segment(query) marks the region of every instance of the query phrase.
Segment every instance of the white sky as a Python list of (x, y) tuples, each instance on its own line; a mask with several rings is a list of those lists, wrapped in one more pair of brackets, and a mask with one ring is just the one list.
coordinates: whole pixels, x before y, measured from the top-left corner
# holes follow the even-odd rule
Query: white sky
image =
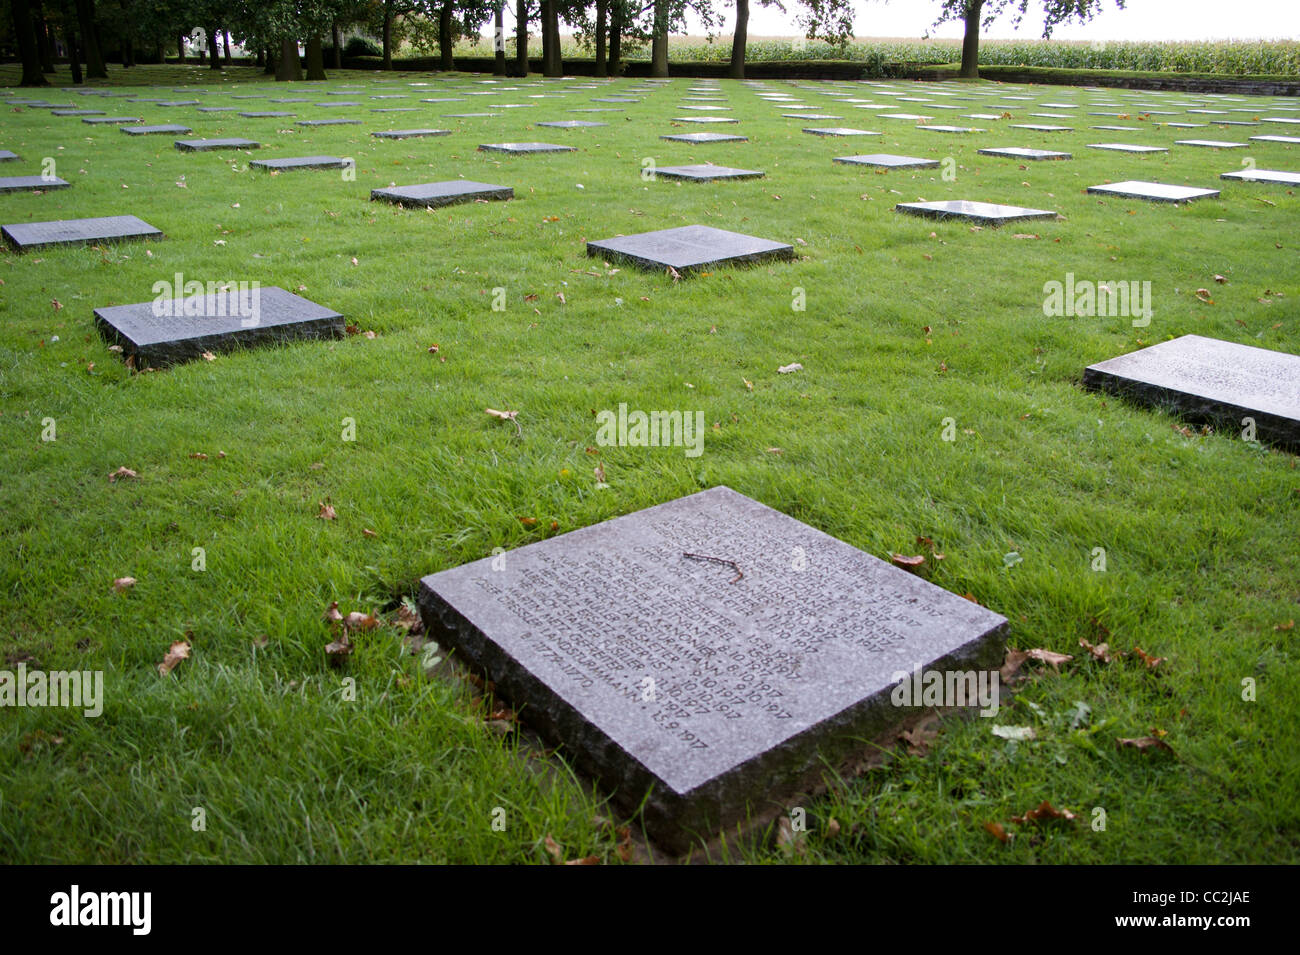
[[(1070, 24), (1059, 26), (1052, 35), (1058, 39), (1087, 40), (1300, 39), (1300, 0), (1127, 0), (1125, 10), (1119, 10), (1113, 0), (1103, 0), (1101, 13), (1085, 25)], [(931, 27), (941, 6), (939, 0), (855, 0), (855, 34), (860, 37), (920, 37)], [(800, 32), (795, 25), (796, 3), (787, 3), (788, 14), (758, 6), (757, 0), (751, 0), (750, 36), (794, 36)], [(1040, 38), (1042, 31), (1041, 5), (1033, 1), (1018, 33), (1012, 30), (1010, 17), (1005, 15), (983, 35), (993, 38)], [(946, 23), (932, 35), (961, 38), (963, 28), (961, 23)], [(734, 19), (734, 6), (727, 2), (725, 32), (729, 33)], [(700, 34), (705, 32), (696, 24), (690, 32)]]

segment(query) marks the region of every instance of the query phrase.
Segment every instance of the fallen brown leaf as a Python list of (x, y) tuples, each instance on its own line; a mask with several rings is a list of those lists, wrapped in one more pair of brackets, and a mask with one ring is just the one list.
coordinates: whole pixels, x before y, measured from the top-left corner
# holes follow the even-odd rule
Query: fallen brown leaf
[(1072, 656), (1042, 649), (1032, 649), (1027, 652), (1029, 657), (1051, 665), (1055, 669), (1059, 668), (1060, 664), (1073, 660)]
[(1174, 752), (1171, 746), (1162, 739), (1156, 736), (1148, 736), (1137, 738), (1116, 738), (1118, 748), (1133, 748), (1143, 751), (1154, 749), (1166, 751), (1172, 754)]
[(133, 479), (138, 477), (138, 473), (124, 466), (122, 466), (108, 476), (110, 483), (114, 483), (119, 479)]
[(113, 588), (116, 593), (121, 593), (133, 587), (136, 583), (136, 579), (131, 577), (116, 578), (113, 582)]
[(160, 675), (166, 676), (183, 660), (190, 657), (191, 645), (185, 641), (177, 641), (172, 643), (163, 661), (157, 665)]
[(984, 823), (984, 828), (1002, 843), (1005, 844), (1009, 843), (1010, 837), (1000, 823), (993, 821)]
[(1011, 821), (1020, 824), (1030, 822), (1064, 820), (1068, 822), (1076, 819), (1075, 814), (1067, 810), (1057, 810), (1045, 799), (1037, 809), (1029, 810), (1021, 816), (1012, 817)]
[(317, 517), (324, 520), (335, 520), (337, 515), (335, 510), (332, 505), (325, 502), (320, 502), (319, 506), (320, 510)]

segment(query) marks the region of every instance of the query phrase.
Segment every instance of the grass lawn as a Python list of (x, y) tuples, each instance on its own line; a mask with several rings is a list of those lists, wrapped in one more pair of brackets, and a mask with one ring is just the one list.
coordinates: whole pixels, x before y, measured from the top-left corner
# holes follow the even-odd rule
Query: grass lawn
[[(548, 835), (565, 854), (617, 861), (617, 812), (562, 761), (494, 731), (472, 686), (422, 665), (391, 626), (365, 634), (342, 670), (327, 661), (325, 608), (390, 613), (424, 575), (723, 483), (877, 556), (916, 553), (921, 536), (947, 555), (929, 578), (1010, 618), (1010, 645), (1074, 655), (1058, 672), (1034, 661), (998, 720), (947, 716), (926, 746), (892, 749), (878, 766), (807, 802), (809, 832), (794, 856), (756, 835), (707, 854), (726, 861), (1141, 863), (1297, 862), (1300, 835), (1296, 618), (1300, 618), (1300, 471), (1295, 457), (1080, 388), (1085, 365), (1190, 332), (1300, 354), (1300, 201), (1291, 188), (1219, 181), (1248, 157), (1260, 168), (1300, 170), (1300, 148), (1246, 138), (1300, 131), (1300, 124), (1172, 129), (1155, 121), (1208, 122), (1220, 116), (1092, 117), (1090, 101), (1121, 102), (1124, 92), (980, 85), (766, 83), (842, 120), (799, 121), (739, 82), (719, 82), (738, 125), (673, 126), (692, 81), (680, 78), (616, 112), (568, 113), (640, 83), (526, 80), (497, 98), (463, 95), (491, 88), (466, 75), (338, 74), (328, 84), (272, 84), (254, 71), (136, 67), (113, 82), (212, 85), (202, 104), (363, 119), (361, 126), (316, 127), (49, 90), (19, 93), (263, 142), (258, 152), (180, 153), (167, 135), (134, 137), (38, 109), (4, 107), (0, 146), (20, 155), (0, 175), (37, 174), (48, 156), (71, 189), (0, 196), (0, 223), (134, 213), (164, 231), (164, 241), (0, 254), (0, 645), (8, 667), (105, 671), (104, 713), (15, 707), (0, 718), (0, 858), (7, 862), (545, 862)], [(275, 284), (339, 311), (368, 335), (230, 353), (153, 373), (131, 373), (94, 330), (93, 307), (147, 301), (179, 272), (188, 280)], [(798, 260), (674, 279), (585, 256), (584, 241), (695, 223), (795, 243)], [(700, 458), (676, 448), (597, 448), (594, 410), (702, 409), (710, 426)], [(1145, 328), (1124, 317), (1045, 317), (1045, 284), (1075, 279), (1151, 282), (1154, 316)], [(416, 212), (368, 201), (370, 189), (460, 177), (514, 187), (516, 200)], [(952, 197), (1051, 209), (1065, 217), (993, 229), (901, 216), (894, 203)], [(1085, 195), (1086, 186), (1127, 178), (1222, 188), (1221, 197), (1178, 206)], [(766, 171), (764, 180), (707, 184), (642, 181), (643, 159), (662, 165), (710, 162)], [(263, 174), (248, 160), (317, 154), (356, 158), (355, 182), (334, 171)], [(879, 151), (953, 161), (940, 169), (878, 173), (831, 159)], [(536, 140), (577, 145), (577, 153), (514, 157), (476, 152), (478, 143)], [(976, 154), (992, 145), (1065, 149), (1072, 161), (1026, 163)], [(1037, 827), (1008, 821), (1046, 800), (1079, 815), (1074, 825)], [(891, 108), (988, 130), (963, 136), (876, 115)], [(950, 111), (882, 96), (889, 89), (927, 99), (932, 88), (975, 98)], [(659, 140), (662, 133), (739, 132), (749, 142), (700, 146)], [(447, 137), (386, 142), (371, 130), (434, 126), (453, 130)], [(1079, 640), (1164, 658), (1153, 670), (1133, 654), (1103, 665)], [(171, 643), (187, 638), (194, 650), (166, 679), (156, 669)], [(800, 129), (829, 124), (884, 132), (877, 137), (819, 138)], [(1095, 141), (1169, 146), (1146, 157), (1086, 149)], [(1118, 748), (1115, 740), (1155, 734), (1173, 753)], [(362, 106), (320, 108), (326, 91), (351, 86)], [(580, 118), (609, 123), (595, 129), (535, 129), (533, 122)], [(444, 113), (492, 111), (484, 101), (532, 103), (485, 118), (449, 119)], [(989, 723), (1034, 727), (1028, 743), (994, 737)], [(1194, 95), (1148, 93), (1125, 103), (1214, 102)], [(1224, 151), (1173, 145), (1189, 137), (1250, 143)], [(1068, 98), (1071, 120), (1027, 116)], [(1057, 134), (1007, 128), (1021, 122), (1075, 126)], [(517, 409), (520, 434), (483, 410)], [(883, 108), (862, 110), (818, 91), (841, 92)], [(230, 100), (241, 90), (310, 101)], [(997, 821), (1013, 836), (1004, 845), (984, 827)], [(121, 465), (139, 477), (109, 482)]]

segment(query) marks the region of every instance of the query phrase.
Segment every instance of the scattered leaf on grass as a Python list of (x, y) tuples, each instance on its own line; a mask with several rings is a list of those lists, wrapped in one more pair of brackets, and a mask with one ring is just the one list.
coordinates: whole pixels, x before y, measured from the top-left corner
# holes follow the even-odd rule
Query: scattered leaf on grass
[(1214, 301), (1211, 297), (1208, 289), (1201, 288), (1196, 290), (1195, 295), (1198, 300), (1205, 304), (1214, 305)]
[(1020, 816), (1012, 817), (1011, 822), (1022, 824), (1029, 822), (1063, 820), (1070, 823), (1076, 818), (1074, 813), (1067, 810), (1057, 810), (1045, 799), (1036, 809), (1030, 810)]
[(1060, 664), (1067, 662), (1073, 659), (1072, 655), (1063, 654), (1043, 649), (1032, 649), (1027, 652), (1029, 657), (1051, 665), (1055, 669), (1059, 668)]
[(325, 520), (335, 520), (337, 515), (335, 510), (332, 505), (325, 502), (319, 502), (320, 509), (317, 518)]
[(343, 618), (338, 606), (338, 602), (334, 600), (323, 615), (323, 619), (331, 623), (332, 626), (336, 626)]
[(1154, 670), (1167, 658), (1156, 657), (1147, 653), (1140, 648), (1135, 646), (1132, 652), (1136, 655), (1143, 661), (1150, 670)]
[(1116, 738), (1117, 748), (1133, 748), (1143, 751), (1153, 749), (1162, 750), (1170, 753), (1174, 752), (1171, 746), (1158, 736), (1148, 736), (1137, 738)]
[(544, 843), (545, 850), (552, 858), (555, 862), (559, 863), (563, 861), (563, 853), (561, 848), (549, 834), (545, 836)]
[(1010, 837), (1000, 823), (993, 821), (984, 823), (984, 829), (1004, 844), (1009, 843)]
[(1109, 664), (1112, 660), (1109, 650), (1109, 645), (1105, 642), (1095, 645), (1082, 637), (1079, 641), (1081, 647), (1087, 650), (1093, 657), (1101, 662)]
[(1012, 648), (1008, 648), (1004, 658), (1004, 663), (999, 672), (1002, 680), (1007, 682), (1018, 672), (1020, 668), (1029, 658), (1029, 654), (1025, 651)]
[(413, 635), (417, 635), (423, 632), (424, 626), (423, 621), (418, 612), (406, 599), (399, 606), (393, 622), (394, 626), (404, 630)]
[(803, 366), (798, 362), (793, 363), (778, 367), (777, 372), (783, 374), (788, 374), (797, 371), (803, 370)]
[(352, 631), (360, 630), (365, 631), (371, 630), (378, 626), (379, 622), (378, 618), (371, 614), (367, 614), (357, 611), (352, 611), (342, 619), (345, 630)]
[(922, 555), (905, 555), (890, 553), (891, 561), (896, 565), (910, 570), (919, 567), (925, 563), (925, 557)]
[(351, 654), (353, 648), (347, 631), (343, 630), (335, 640), (325, 646), (326, 654), (336, 660)]
[(1035, 739), (1037, 734), (1032, 726), (1006, 726), (994, 725), (990, 728), (994, 735), (1004, 739), (1015, 741), (1025, 741)]
[(133, 587), (136, 583), (136, 579), (132, 577), (123, 577), (114, 579), (113, 584), (114, 592), (121, 593)]
[(177, 641), (172, 643), (163, 661), (157, 665), (160, 675), (166, 676), (183, 660), (189, 658), (191, 646), (187, 641)]
[(124, 466), (122, 466), (108, 476), (110, 483), (114, 483), (119, 479), (133, 479), (138, 477), (138, 473)]

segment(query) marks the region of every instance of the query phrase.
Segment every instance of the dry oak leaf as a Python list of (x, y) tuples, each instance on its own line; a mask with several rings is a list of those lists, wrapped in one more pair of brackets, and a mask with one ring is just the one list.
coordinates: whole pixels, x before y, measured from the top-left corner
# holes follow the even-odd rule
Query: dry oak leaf
[(1072, 655), (1063, 654), (1041, 649), (1032, 649), (1027, 652), (1029, 657), (1051, 665), (1055, 669), (1059, 668), (1060, 664), (1067, 662), (1073, 659)]
[(157, 665), (159, 673), (164, 676), (171, 672), (181, 661), (188, 658), (190, 654), (191, 646), (187, 641), (177, 641), (172, 643), (163, 661)]
[(984, 823), (984, 828), (1002, 843), (1005, 844), (1009, 843), (1010, 837), (1000, 823), (993, 821)]
[(320, 510), (317, 516), (318, 519), (331, 520), (336, 520), (336, 512), (332, 505), (325, 502), (319, 502)]
[(1171, 746), (1158, 736), (1148, 736), (1137, 738), (1116, 738), (1117, 748), (1133, 748), (1143, 751), (1154, 749), (1166, 751), (1172, 754), (1174, 752)]
[(592, 855), (575, 860), (571, 860), (563, 863), (565, 865), (571, 866), (578, 865), (600, 865), (600, 859), (596, 856)]
[(485, 412), (489, 415), (501, 420), (513, 420), (517, 417), (518, 411), (503, 411), (490, 408), (485, 408)]
[(346, 629), (336, 639), (325, 647), (326, 653), (330, 656), (336, 658), (340, 658), (351, 654), (353, 648)]
[(123, 577), (114, 579), (113, 584), (114, 592), (121, 593), (133, 587), (136, 583), (136, 579), (132, 577)]
[(1095, 645), (1092, 644), (1087, 640), (1081, 637), (1079, 641), (1080, 646), (1084, 648), (1096, 659), (1104, 663), (1108, 664), (1113, 661), (1109, 651), (1109, 645), (1105, 642)]
[(1004, 659), (1004, 663), (999, 672), (1002, 680), (1009, 681), (1029, 658), (1028, 652), (1008, 647)]
[(424, 626), (423, 621), (418, 612), (404, 602), (399, 605), (393, 625), (413, 635), (417, 635), (423, 632)]
[(373, 615), (363, 613), (358, 611), (350, 612), (350, 613), (343, 618), (343, 625), (346, 630), (353, 631), (357, 630), (364, 631), (372, 630), (379, 625), (379, 619)]
[(908, 569), (919, 567), (925, 563), (925, 557), (922, 555), (910, 555), (912, 556), (890, 553), (891, 561), (896, 565)]
[(546, 852), (558, 863), (563, 861), (563, 853), (561, 848), (549, 834), (545, 836), (544, 845)]
[(1012, 817), (1011, 821), (1022, 824), (1028, 822), (1063, 820), (1072, 821), (1076, 818), (1074, 813), (1067, 810), (1057, 810), (1045, 799), (1037, 809), (1029, 810), (1021, 816)]
[(138, 477), (138, 473), (124, 466), (122, 466), (108, 476), (108, 480), (113, 483), (120, 479), (133, 479)]
[(332, 626), (342, 621), (342, 614), (340, 613), (337, 601), (333, 601), (323, 615), (323, 619), (331, 623)]
[(1140, 658), (1146, 665), (1148, 669), (1155, 670), (1160, 663), (1164, 662), (1166, 658), (1156, 657), (1147, 653), (1140, 648), (1135, 646), (1132, 652)]

